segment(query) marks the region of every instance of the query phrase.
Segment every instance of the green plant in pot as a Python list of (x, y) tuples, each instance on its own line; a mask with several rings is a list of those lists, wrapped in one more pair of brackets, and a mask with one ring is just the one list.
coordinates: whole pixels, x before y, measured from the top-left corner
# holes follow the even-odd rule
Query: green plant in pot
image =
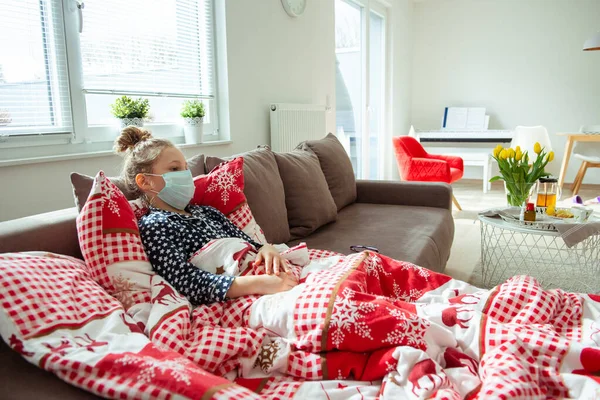
[(144, 123), (144, 120), (148, 115), (150, 107), (149, 104), (149, 100), (140, 98), (134, 99), (128, 96), (122, 96), (117, 98), (113, 104), (111, 104), (111, 112), (115, 118), (119, 119), (120, 121), (121, 128), (131, 125), (142, 127)]
[(11, 113), (6, 109), (0, 109), (0, 126), (4, 126), (9, 125), (12, 121)]
[(184, 134), (186, 143), (202, 143), (203, 131), (203, 119), (205, 115), (205, 111), (204, 104), (198, 100), (187, 100), (183, 103), (180, 115), (184, 120)]

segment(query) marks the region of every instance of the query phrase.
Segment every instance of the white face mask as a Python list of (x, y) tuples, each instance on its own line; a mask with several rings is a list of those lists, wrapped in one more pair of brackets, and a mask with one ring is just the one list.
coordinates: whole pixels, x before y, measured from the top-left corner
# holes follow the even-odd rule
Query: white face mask
[(146, 173), (145, 175), (156, 176), (162, 176), (165, 182), (165, 186), (160, 192), (152, 191), (152, 192), (157, 193), (157, 196), (166, 203), (179, 210), (184, 210), (193, 197), (195, 188), (191, 172), (190, 170), (184, 170), (180, 171), (176, 171), (168, 172), (162, 175)]

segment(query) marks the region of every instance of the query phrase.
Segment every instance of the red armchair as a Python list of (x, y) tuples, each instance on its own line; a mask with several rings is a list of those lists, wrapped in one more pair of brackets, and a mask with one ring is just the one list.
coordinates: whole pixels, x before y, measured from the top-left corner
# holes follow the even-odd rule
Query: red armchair
[[(393, 137), (393, 143), (397, 162), (401, 178), (406, 181), (417, 181), (444, 182), (450, 184), (462, 178), (464, 171), (464, 167), (462, 158), (454, 156), (428, 154), (419, 142), (412, 137), (409, 136)], [(453, 201), (458, 210), (463, 210), (453, 194)]]

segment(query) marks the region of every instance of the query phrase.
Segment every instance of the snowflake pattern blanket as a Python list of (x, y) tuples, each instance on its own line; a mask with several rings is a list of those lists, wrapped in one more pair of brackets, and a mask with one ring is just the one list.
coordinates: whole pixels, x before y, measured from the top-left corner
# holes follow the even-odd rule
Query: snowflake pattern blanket
[[(126, 309), (91, 279), (83, 261), (47, 253), (0, 254), (0, 332), (4, 340), (33, 364), (50, 371), (69, 383), (108, 398), (228, 398), (364, 399), (559, 398), (598, 398), (600, 391), (600, 296), (543, 290), (534, 279), (520, 275), (491, 290), (482, 290), (438, 273), (371, 252), (343, 256), (321, 251), (309, 251), (302, 245), (286, 252), (301, 283), (290, 291), (268, 296), (251, 296), (194, 308), (159, 276), (153, 276), (149, 303), (141, 301)], [(262, 272), (250, 262), (255, 256), (249, 248), (241, 255), (240, 243), (231, 240), (215, 254), (223, 257), (222, 248), (230, 246), (230, 258), (242, 274)]]

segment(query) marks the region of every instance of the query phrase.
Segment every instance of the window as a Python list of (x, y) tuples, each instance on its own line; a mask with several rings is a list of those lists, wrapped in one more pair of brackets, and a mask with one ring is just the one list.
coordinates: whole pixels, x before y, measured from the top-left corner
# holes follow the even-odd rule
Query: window
[(62, 10), (61, 3), (48, 0), (0, 0), (0, 67), (0, 135), (52, 133), (72, 133), (72, 122), (70, 105)]
[(2, 52), (0, 56), (0, 134), (74, 132), (78, 141), (112, 140), (116, 134), (115, 121), (110, 112), (110, 104), (120, 95), (150, 99), (150, 113), (148, 122), (154, 124), (153, 130), (162, 127), (173, 136), (181, 135), (179, 112), (183, 101), (189, 99), (202, 99), (206, 110), (204, 133), (209, 134), (218, 133), (214, 49), (214, 19), (213, 0), (90, 0), (78, 8), (83, 2), (75, 0), (0, 0), (0, 27)]
[(382, 179), (384, 175), (385, 143), (390, 143), (386, 127), (386, 76), (387, 72), (386, 43), (387, 9), (376, 1), (350, 0), (335, 0), (336, 79), (336, 130), (350, 155), (356, 176), (363, 179)]

